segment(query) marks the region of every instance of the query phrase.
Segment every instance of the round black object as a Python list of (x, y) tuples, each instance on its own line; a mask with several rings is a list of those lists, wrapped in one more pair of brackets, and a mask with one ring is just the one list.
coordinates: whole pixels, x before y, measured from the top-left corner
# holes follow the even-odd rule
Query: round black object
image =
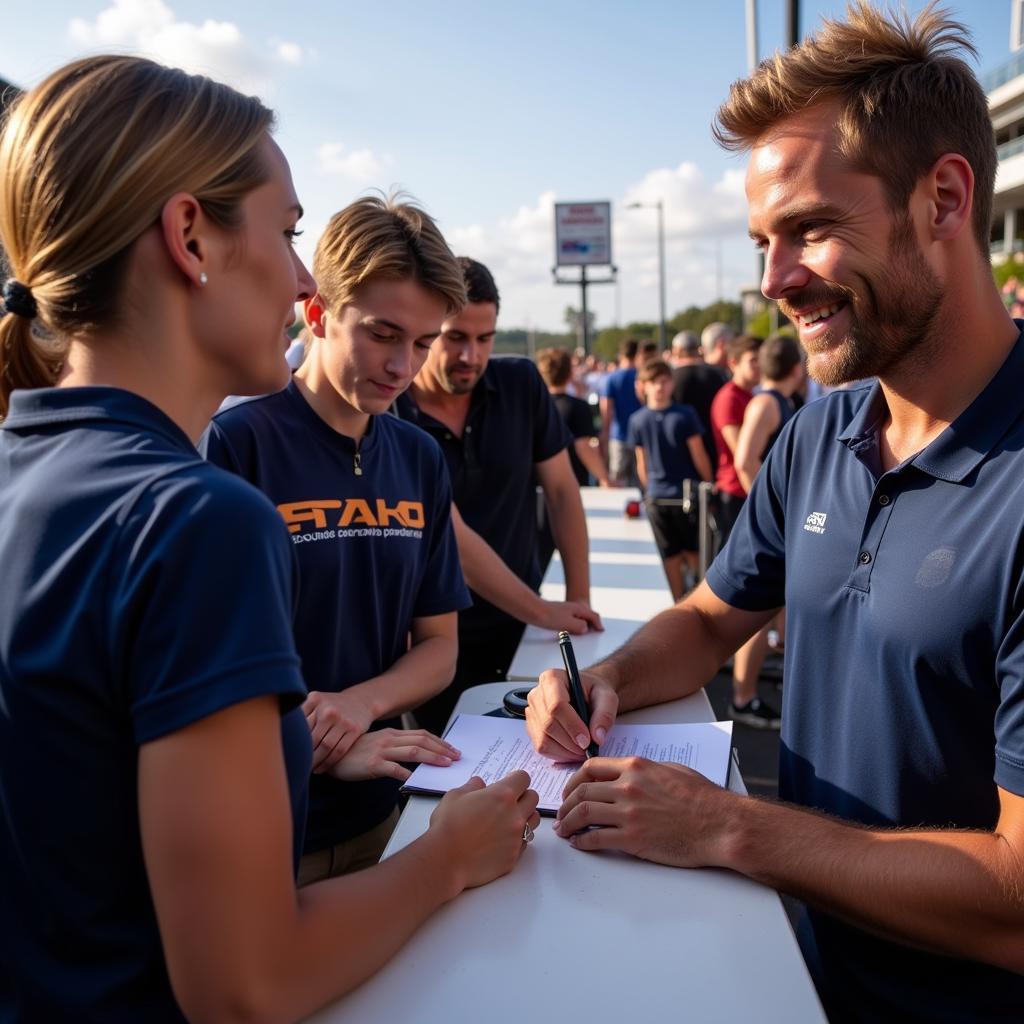
[(517, 718), (525, 718), (528, 701), (528, 696), (532, 687), (518, 687), (509, 691), (504, 695), (503, 702), (503, 706), (505, 711), (509, 716)]

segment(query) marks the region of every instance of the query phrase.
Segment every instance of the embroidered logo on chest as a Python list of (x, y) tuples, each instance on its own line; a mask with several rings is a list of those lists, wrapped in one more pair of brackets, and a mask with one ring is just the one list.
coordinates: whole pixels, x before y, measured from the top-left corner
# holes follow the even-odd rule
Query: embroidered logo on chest
[(803, 527), (804, 530), (816, 534), (824, 534), (827, 518), (827, 514), (822, 512), (812, 512), (807, 518)]

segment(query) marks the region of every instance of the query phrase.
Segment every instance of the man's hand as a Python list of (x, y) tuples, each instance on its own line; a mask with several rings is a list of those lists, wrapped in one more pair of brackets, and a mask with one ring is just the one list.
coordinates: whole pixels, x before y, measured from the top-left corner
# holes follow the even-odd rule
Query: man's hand
[(601, 676), (591, 671), (582, 671), (580, 677), (590, 711), (590, 732), (570, 704), (567, 674), (562, 670), (549, 669), (542, 673), (537, 686), (530, 690), (526, 715), (527, 729), (537, 752), (556, 761), (580, 761), (592, 738), (599, 744), (603, 743), (615, 719), (618, 708), (618, 696)]
[(452, 790), (444, 796), (431, 816), (428, 834), (445, 844), (447, 860), (456, 866), (461, 889), (482, 885), (509, 872), (513, 867), (527, 845), (523, 838), (525, 826), (536, 829), (541, 819), (537, 812), (538, 794), (529, 788), (530, 778), (525, 771), (515, 771), (488, 787), (476, 775), (464, 785)]
[(386, 728), (364, 734), (355, 741), (344, 757), (334, 762), (327, 774), (344, 781), (357, 781), (380, 778), (393, 778), (403, 782), (411, 775), (410, 770), (404, 767), (403, 763), (423, 763), (446, 768), (462, 756), (458, 750), (435, 735), (424, 730), (410, 730)]
[(310, 693), (303, 705), (313, 744), (312, 768), (314, 773), (327, 772), (345, 756), (360, 737), (365, 734), (375, 719), (372, 710), (364, 699), (352, 691), (348, 690), (337, 693), (314, 691)]
[(603, 631), (603, 625), (599, 614), (590, 608), (589, 603), (579, 600), (573, 600), (561, 602), (540, 599), (536, 615), (530, 619), (530, 623), (539, 627), (557, 632), (563, 630), (575, 635), (580, 635), (592, 630)]
[(579, 850), (619, 850), (649, 861), (680, 867), (724, 866), (730, 812), (743, 798), (721, 788), (685, 766), (633, 758), (592, 758), (568, 782), (554, 828), (557, 833)]

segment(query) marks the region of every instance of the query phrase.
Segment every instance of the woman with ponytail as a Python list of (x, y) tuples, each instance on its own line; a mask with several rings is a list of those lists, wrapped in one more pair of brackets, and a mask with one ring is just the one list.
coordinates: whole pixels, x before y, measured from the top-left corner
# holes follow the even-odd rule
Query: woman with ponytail
[(300, 708), (306, 692), (290, 626), (295, 568), (288, 534), (273, 506), (248, 484), (200, 460), (194, 444), (225, 395), (269, 392), (289, 382), (285, 351), (296, 302), (312, 297), (316, 286), (291, 246), (301, 212), (286, 160), (269, 135), (273, 116), (260, 103), (217, 83), (135, 57), (86, 58), (57, 71), (11, 107), (0, 136), (0, 240), (9, 270), (0, 319), (0, 936), (0, 1021), (292, 1020), (306, 1014), (367, 978), (443, 901), (512, 869), (536, 820), (536, 797), (522, 772), (486, 789), (478, 779), (441, 801), (428, 833), (378, 867), (295, 891), (294, 872), (305, 809), (311, 740)]

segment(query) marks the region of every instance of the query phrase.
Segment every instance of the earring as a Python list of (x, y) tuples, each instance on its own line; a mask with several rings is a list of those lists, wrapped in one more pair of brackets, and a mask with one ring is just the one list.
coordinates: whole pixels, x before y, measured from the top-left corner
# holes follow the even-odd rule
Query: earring
[(201, 271), (199, 277), (199, 282), (200, 286), (205, 286), (208, 282), (208, 278), (206, 273)]

